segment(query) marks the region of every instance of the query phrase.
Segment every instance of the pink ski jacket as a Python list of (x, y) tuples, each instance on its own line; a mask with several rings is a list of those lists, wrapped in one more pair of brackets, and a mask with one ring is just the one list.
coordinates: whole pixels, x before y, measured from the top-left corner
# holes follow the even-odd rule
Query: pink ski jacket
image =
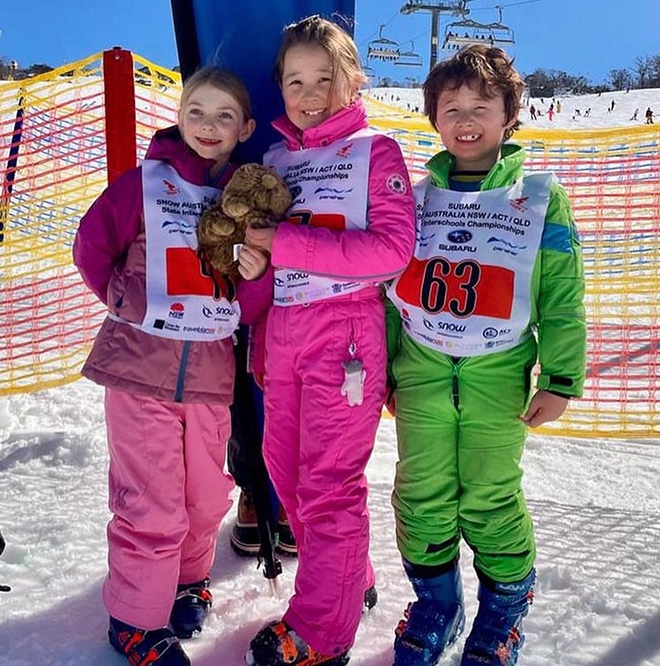
[[(401, 220), (414, 220), (414, 205), (412, 197), (393, 197), (387, 188), (395, 182), (411, 190), (409, 178), (399, 147), (395, 140), (385, 135), (376, 135), (373, 139), (369, 166), (368, 205), (369, 234), (345, 232), (339, 235), (328, 229), (283, 223), (278, 226), (272, 250), (272, 265), (298, 269), (328, 277), (346, 278), (369, 282), (381, 282), (397, 276), (407, 265), (414, 249), (415, 235), (413, 224), (402, 224)], [(367, 114), (362, 100), (358, 99), (355, 103), (330, 117), (319, 126), (301, 131), (284, 115), (272, 123), (283, 136), (288, 150), (326, 146), (357, 131), (368, 127)], [(352, 299), (372, 296), (378, 286), (353, 293)], [(411, 210), (402, 210), (401, 206), (409, 206)]]
[[(83, 375), (96, 383), (123, 391), (154, 397), (161, 400), (191, 403), (232, 404), (235, 363), (232, 338), (198, 342), (172, 340), (148, 334), (125, 323), (106, 318), (99, 331), (90, 354), (82, 370)], [(141, 167), (137, 167), (123, 174), (102, 193), (82, 218), (73, 246), (73, 259), (85, 283), (108, 308), (109, 312), (129, 322), (142, 323), (146, 310), (146, 240), (144, 223)], [(214, 183), (210, 182), (209, 171), (214, 161), (201, 158), (182, 141), (177, 126), (156, 132), (147, 151), (146, 158), (168, 162), (186, 180), (197, 185), (211, 185), (222, 189), (236, 167), (229, 164)], [(272, 279), (263, 279), (251, 282), (239, 280), (237, 289), (244, 323), (251, 323), (260, 315), (263, 304), (272, 296)]]

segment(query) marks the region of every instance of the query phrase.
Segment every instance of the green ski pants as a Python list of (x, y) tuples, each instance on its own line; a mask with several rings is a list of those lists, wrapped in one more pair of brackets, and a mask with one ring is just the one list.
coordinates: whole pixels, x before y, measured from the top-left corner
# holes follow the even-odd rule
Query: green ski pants
[(403, 557), (413, 564), (433, 566), (445, 564), (458, 555), (461, 535), (473, 551), (475, 567), (495, 581), (510, 582), (520, 580), (531, 571), (536, 552), (532, 521), (527, 509), (521, 485), (522, 473), (520, 461), (528, 429), (519, 419), (529, 401), (531, 373), (536, 357), (536, 342), (532, 337), (514, 349), (486, 355), (455, 360), (451, 357), (420, 345), (403, 332), (401, 349), (392, 366), (396, 386), (396, 424), (399, 457), (392, 500), (396, 518), (397, 545)]

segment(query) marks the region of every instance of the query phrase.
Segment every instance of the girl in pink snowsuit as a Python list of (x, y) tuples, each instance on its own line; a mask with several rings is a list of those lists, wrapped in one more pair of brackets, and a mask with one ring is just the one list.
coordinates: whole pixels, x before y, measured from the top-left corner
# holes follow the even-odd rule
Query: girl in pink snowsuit
[[(247, 140), (254, 128), (247, 91), (240, 80), (224, 70), (208, 68), (196, 72), (184, 85), (178, 125), (155, 133), (142, 165), (123, 174), (102, 193), (82, 219), (73, 248), (74, 261), (88, 287), (107, 305), (108, 313), (81, 373), (105, 388), (105, 412), (110, 459), (109, 502), (113, 516), (107, 528), (109, 572), (103, 587), (103, 599), (110, 618), (109, 642), (132, 663), (190, 664), (176, 637), (189, 637), (201, 624), (211, 604), (208, 575), (214, 559), (218, 528), (231, 503), (232, 480), (224, 471), (227, 441), (230, 433), (229, 406), (232, 402), (235, 364), (232, 336), (240, 317), (250, 320), (249, 307), (268, 297), (273, 285), (267, 279), (235, 283), (213, 271), (199, 254), (195, 231), (201, 211), (217, 198), (236, 167), (228, 161), (237, 142)], [(264, 273), (268, 262), (264, 254), (253, 248), (244, 248), (239, 259), (241, 276), (250, 280)]]
[(414, 247), (414, 207), (410, 183), (400, 149), (394, 140), (370, 130), (358, 89), (365, 79), (353, 39), (335, 24), (314, 15), (286, 29), (276, 66), (287, 113), (272, 124), (284, 136), (263, 158), (286, 179), (294, 199), (287, 218), (276, 229), (249, 229), (245, 241), (270, 252), (274, 275), (274, 304), (268, 316), (266, 336), (264, 457), (274, 486), (285, 508), (298, 545), (298, 564), (294, 593), (282, 621), (269, 624), (253, 639), (247, 660), (259, 666), (306, 663), (345, 664), (357, 630), (365, 591), (374, 578), (368, 560), (369, 530), (365, 469), (372, 451), (385, 395), (386, 357), (383, 302), (379, 285), (405, 269)]

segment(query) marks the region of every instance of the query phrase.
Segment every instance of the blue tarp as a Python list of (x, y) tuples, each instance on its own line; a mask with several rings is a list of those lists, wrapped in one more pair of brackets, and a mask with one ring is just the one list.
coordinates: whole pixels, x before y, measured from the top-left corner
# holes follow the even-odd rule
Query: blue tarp
[(197, 32), (197, 40), (201, 65), (215, 64), (230, 69), (242, 77), (251, 93), (254, 117), (257, 122), (257, 130), (240, 154), (242, 160), (260, 161), (261, 156), (270, 144), (278, 138), (270, 126), (270, 121), (283, 112), (280, 91), (272, 76), (273, 67), (284, 27), (311, 14), (320, 14), (333, 20), (352, 33), (355, 4), (355, 0), (277, 0), (271, 3), (260, 0), (237, 0), (233, 2), (220, 2), (216, 0), (193, 0), (193, 8)]

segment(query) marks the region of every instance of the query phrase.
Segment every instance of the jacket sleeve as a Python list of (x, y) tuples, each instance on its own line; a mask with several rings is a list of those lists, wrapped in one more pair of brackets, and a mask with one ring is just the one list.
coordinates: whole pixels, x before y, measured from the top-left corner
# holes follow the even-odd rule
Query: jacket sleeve
[(569, 397), (581, 397), (585, 376), (586, 354), (586, 320), (584, 302), (585, 283), (581, 247), (567, 194), (561, 186), (554, 184), (545, 221), (540, 254), (540, 285), (537, 303), (538, 309), (537, 331), (538, 335), (540, 372), (537, 382), (537, 388), (556, 392)]
[(272, 261), (275, 266), (285, 266), (328, 277), (364, 281), (382, 281), (396, 276), (406, 267), (412, 255), (415, 237), (415, 214), (414, 201), (410, 181), (400, 148), (394, 140), (382, 134), (373, 138), (369, 168), (369, 188), (367, 210), (368, 229), (364, 230), (351, 230), (339, 231), (323, 228), (282, 223), (278, 227), (272, 250)]
[(107, 306), (107, 291), (111, 276), (115, 267), (121, 264), (131, 243), (135, 240), (140, 230), (142, 222), (142, 188), (140, 170), (134, 169), (124, 174), (109, 186), (96, 200), (82, 218), (74, 240), (73, 249), (73, 260), (87, 286)]
[(241, 323), (251, 325), (256, 323), (265, 317), (273, 301), (274, 275), (273, 268), (269, 265), (265, 273), (261, 278), (254, 280), (248, 280), (240, 279), (238, 283), (237, 290), (238, 299), (241, 310)]

